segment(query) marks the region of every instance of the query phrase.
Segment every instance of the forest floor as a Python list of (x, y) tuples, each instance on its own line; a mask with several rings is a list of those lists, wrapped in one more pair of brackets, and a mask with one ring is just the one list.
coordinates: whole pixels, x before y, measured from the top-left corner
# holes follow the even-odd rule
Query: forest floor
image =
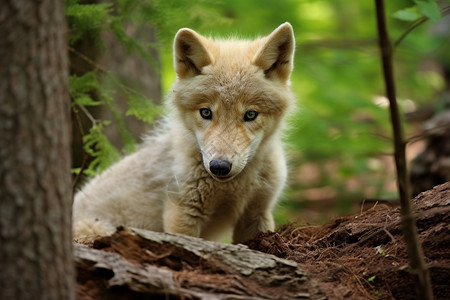
[[(136, 277), (121, 280), (119, 289), (110, 281), (118, 275), (92, 257), (90, 265), (97, 265), (90, 269), (77, 258), (78, 282), (78, 299), (331, 299), (415, 299), (414, 283), (408, 268), (407, 254), (400, 227), (400, 209), (376, 204), (360, 214), (336, 219), (324, 226), (307, 226), (299, 227), (292, 224), (280, 227), (276, 232), (263, 233), (245, 244), (249, 248), (264, 253), (263, 260), (273, 255), (281, 259), (281, 267), (269, 276), (257, 278), (251, 274), (235, 274), (218, 261), (211, 263), (211, 254), (197, 256), (179, 245), (150, 242), (125, 230), (120, 231), (111, 237), (97, 241), (93, 246), (100, 253), (116, 253), (125, 260), (141, 266), (151, 266), (162, 272), (170, 271), (169, 278), (174, 278), (173, 284), (179, 287), (182, 293), (178, 294), (173, 289), (165, 294), (158, 290), (146, 288), (141, 284), (136, 287)], [(450, 299), (450, 181), (414, 198), (420, 239), (431, 276), (435, 299)], [(296, 262), (300, 271), (286, 270), (285, 260)], [(185, 293), (189, 289), (196, 293)]]

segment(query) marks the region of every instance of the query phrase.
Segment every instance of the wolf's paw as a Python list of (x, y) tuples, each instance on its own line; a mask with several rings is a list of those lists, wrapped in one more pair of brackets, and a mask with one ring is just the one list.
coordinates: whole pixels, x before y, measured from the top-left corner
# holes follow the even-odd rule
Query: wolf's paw
[(73, 241), (79, 243), (86, 244), (90, 244), (94, 242), (98, 238), (111, 235), (115, 232), (115, 228), (112, 224), (96, 219), (80, 219), (82, 220), (75, 221), (73, 227)]

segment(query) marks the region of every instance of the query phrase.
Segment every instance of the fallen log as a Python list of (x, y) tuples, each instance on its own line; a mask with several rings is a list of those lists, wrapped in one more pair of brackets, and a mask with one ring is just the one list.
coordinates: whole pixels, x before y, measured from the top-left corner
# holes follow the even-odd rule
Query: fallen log
[(100, 239), (94, 243), (94, 249), (85, 245), (75, 244), (75, 259), (78, 272), (78, 299), (148, 299), (157, 297), (174, 299), (322, 299), (321, 292), (310, 283), (304, 273), (295, 262), (253, 250), (243, 245), (233, 245), (213, 242), (186, 236), (152, 232), (144, 230), (120, 228), (113, 236)]

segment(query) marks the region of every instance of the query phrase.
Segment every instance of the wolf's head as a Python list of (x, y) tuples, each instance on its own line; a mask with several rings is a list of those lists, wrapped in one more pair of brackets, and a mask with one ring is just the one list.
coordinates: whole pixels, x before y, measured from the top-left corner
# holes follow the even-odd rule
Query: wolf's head
[(210, 40), (189, 29), (180, 29), (176, 35), (174, 43), (174, 67), (177, 74), (177, 80), (173, 88), (173, 102), (186, 128), (197, 140), (206, 170), (218, 181), (227, 181), (238, 175), (261, 149), (265, 142), (278, 131), (282, 119), (293, 100), (289, 85), (289, 78), (293, 67), (294, 37), (290, 23), (284, 23), (269, 35), (254, 41), (232, 40)]

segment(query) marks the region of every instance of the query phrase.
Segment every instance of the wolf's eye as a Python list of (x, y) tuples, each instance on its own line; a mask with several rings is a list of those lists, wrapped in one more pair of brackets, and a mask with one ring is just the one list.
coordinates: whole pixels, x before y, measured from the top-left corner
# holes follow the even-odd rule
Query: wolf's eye
[(200, 114), (203, 119), (207, 119), (208, 120), (212, 119), (212, 111), (210, 109), (206, 108), (201, 108), (200, 110)]
[(257, 112), (253, 110), (249, 110), (245, 113), (244, 117), (244, 121), (251, 121), (255, 120), (258, 115), (258, 112)]

